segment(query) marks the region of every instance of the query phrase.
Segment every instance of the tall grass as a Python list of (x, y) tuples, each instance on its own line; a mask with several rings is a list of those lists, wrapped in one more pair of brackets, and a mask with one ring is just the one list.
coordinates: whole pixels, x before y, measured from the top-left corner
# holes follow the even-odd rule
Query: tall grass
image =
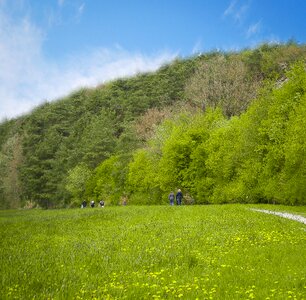
[(21, 211), (0, 211), (1, 250), (1, 282), (0, 299), (176, 299), (306, 299), (306, 238), (305, 225), (294, 221), (249, 210), (249, 206), (237, 205), (225, 205), (223, 206), (193, 206), (171, 207), (160, 206), (144, 207), (114, 207), (43, 211), (39, 210)]

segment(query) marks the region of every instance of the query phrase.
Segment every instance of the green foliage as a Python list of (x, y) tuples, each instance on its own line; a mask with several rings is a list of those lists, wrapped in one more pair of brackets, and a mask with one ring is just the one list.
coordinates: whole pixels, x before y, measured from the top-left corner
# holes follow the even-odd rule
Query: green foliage
[[(303, 125), (305, 117), (306, 89), (306, 72), (304, 63), (300, 63), (295, 65), (288, 74), (289, 81), (281, 88), (276, 90), (272, 95), (271, 104), (268, 113), (268, 118), (263, 125), (263, 131), (269, 140), (266, 148), (267, 154), (265, 158), (264, 178), (267, 182), (267, 186), (265, 190), (266, 195), (278, 199), (283, 199), (285, 194), (287, 199), (285, 203), (296, 204), (305, 204), (305, 188), (302, 182), (305, 177), (305, 165), (301, 159), (301, 155), (305, 155), (302, 144), (305, 143), (305, 133), (300, 129)], [(291, 172), (294, 167), (295, 171)]]
[(305, 184), (306, 176), (306, 167), (305, 162), (306, 152), (306, 130), (305, 132), (306, 124), (306, 96), (304, 92), (304, 96), (300, 98), (300, 104), (293, 114), (291, 121), (288, 125), (285, 138), (284, 151), (285, 162), (280, 177), (280, 181), (283, 182), (283, 192), (288, 202), (292, 204), (306, 204), (303, 200), (305, 198), (306, 190)]
[(224, 119), (218, 110), (208, 111), (204, 114), (181, 114), (173, 120), (166, 120), (156, 132), (156, 136), (151, 141), (147, 147), (136, 154), (130, 168), (129, 179), (132, 186), (131, 192), (140, 191), (146, 195), (158, 188), (163, 194), (163, 198), (171, 190), (182, 188), (185, 194), (192, 197), (198, 203), (224, 203), (239, 202), (246, 203), (275, 202), (287, 204), (306, 204), (304, 181), (305, 177), (305, 135), (303, 129), (305, 114), (305, 108), (306, 72), (304, 63), (297, 63), (287, 74), (288, 80), (280, 86), (268, 84), (261, 92), (261, 97), (251, 105), (249, 109), (239, 117), (235, 117), (228, 120)]
[[(220, 126), (225, 121), (219, 109), (215, 111), (209, 111), (205, 114), (200, 113), (193, 115), (189, 113), (180, 114), (173, 120), (166, 120), (159, 126), (155, 136), (149, 143), (150, 146), (136, 152), (131, 163), (129, 165), (129, 171), (127, 180), (130, 196), (133, 204), (140, 201), (140, 203), (153, 204), (166, 202), (168, 193), (179, 188), (183, 189), (184, 193), (195, 196), (195, 183), (199, 175), (204, 173), (204, 166), (202, 165), (198, 168), (195, 162), (198, 159), (194, 155), (200, 145), (205, 143), (208, 139), (211, 131), (215, 128)], [(198, 203), (202, 203), (199, 199)], [(139, 199), (136, 202), (135, 198)]]
[(127, 176), (127, 184), (130, 197), (129, 202), (133, 204), (162, 204), (162, 195), (161, 193), (158, 175), (159, 174), (158, 163), (158, 156), (148, 149), (148, 150), (143, 149), (138, 151), (134, 154), (133, 159), (129, 165), (129, 170)]
[(73, 195), (74, 199), (83, 199), (84, 197), (85, 190), (86, 184), (89, 179), (91, 176), (91, 171), (84, 163), (80, 163), (82, 164), (77, 165), (74, 169), (70, 170), (68, 174), (66, 189)]
[(285, 44), (264, 44), (259, 47), (253, 51), (249, 50), (242, 52), (242, 56), (244, 61), (248, 67), (250, 76), (254, 76), (259, 79), (264, 79), (271, 78), (269, 79), (281, 78), (283, 77), (291, 64), (297, 61), (305, 59), (306, 49), (305, 45), (299, 45), (295, 43), (289, 43)]
[(212, 172), (213, 193), (210, 201), (214, 203), (220, 199), (225, 202), (239, 201), (244, 202), (278, 202), (288, 204), (305, 204), (304, 188), (298, 178), (304, 178), (305, 168), (303, 164), (292, 166), (296, 158), (304, 155), (302, 148), (298, 146), (305, 138), (300, 128), (302, 123), (301, 118), (305, 117), (304, 111), (306, 82), (305, 77), (305, 64), (299, 63), (288, 74), (289, 79), (281, 88), (275, 87), (270, 91), (270, 86), (259, 100), (255, 102), (245, 114), (241, 116), (239, 120), (232, 119), (226, 128), (218, 132), (212, 143), (217, 145), (209, 150), (207, 164)]
[(160, 166), (161, 186), (164, 191), (171, 190), (182, 187), (187, 191), (193, 191), (194, 182), (199, 170), (204, 171), (205, 165), (198, 168), (193, 164), (195, 158), (193, 155), (201, 144), (206, 143), (213, 128), (219, 126), (223, 121), (223, 117), (220, 111), (216, 110), (217, 111), (207, 111), (206, 114), (187, 115), (183, 115), (175, 121), (176, 125), (169, 137), (162, 148), (162, 157), (160, 161)]
[(90, 123), (86, 126), (83, 134), (80, 141), (80, 147), (79, 151), (83, 154), (82, 162), (83, 161), (92, 167), (97, 166), (100, 162), (111, 156), (114, 151), (116, 144), (116, 133), (117, 129), (116, 122), (116, 117), (114, 113), (109, 111), (102, 110), (99, 115), (91, 118)]
[(130, 156), (122, 154), (123, 155), (119, 155), (113, 156), (108, 159), (104, 160), (95, 170), (93, 176), (87, 182), (87, 190), (86, 192), (87, 198), (93, 198), (97, 200), (104, 200), (108, 204), (112, 204), (116, 205), (120, 203), (121, 197), (126, 194), (125, 187), (125, 182), (127, 171), (127, 167)]
[(201, 170), (201, 166), (205, 165), (205, 172), (201, 172), (197, 174), (195, 181), (195, 191), (198, 198), (207, 203), (219, 203), (232, 202), (236, 197), (235, 189), (232, 183), (235, 176), (237, 166), (239, 162), (236, 158), (239, 151), (240, 142), (236, 139), (240, 137), (235, 127), (238, 119), (234, 118), (230, 121), (224, 121), (220, 126), (215, 128), (211, 134), (208, 140), (201, 144), (199, 148), (194, 152), (193, 157), (194, 158), (193, 167), (196, 170)]

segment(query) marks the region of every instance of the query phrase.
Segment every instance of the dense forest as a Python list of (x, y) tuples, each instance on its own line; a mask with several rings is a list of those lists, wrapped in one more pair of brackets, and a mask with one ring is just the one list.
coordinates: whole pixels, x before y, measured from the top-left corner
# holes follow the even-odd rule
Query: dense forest
[(81, 89), (64, 98), (45, 103), (26, 115), (10, 120), (3, 121), (0, 125), (0, 208), (37, 207), (50, 208), (79, 206), (82, 200), (103, 200), (108, 204), (116, 205), (126, 200), (131, 204), (167, 204), (167, 196), (171, 190), (182, 189), (185, 204), (232, 203), (278, 203), (294, 205), (306, 205), (306, 46), (289, 42), (285, 44), (265, 44), (253, 49), (247, 49), (236, 52), (211, 52), (184, 59), (180, 58), (154, 72), (116, 80), (97, 87)]

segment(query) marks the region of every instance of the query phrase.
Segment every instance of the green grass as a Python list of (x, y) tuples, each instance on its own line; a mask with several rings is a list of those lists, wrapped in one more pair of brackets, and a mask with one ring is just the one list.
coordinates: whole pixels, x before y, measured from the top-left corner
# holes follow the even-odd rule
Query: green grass
[[(306, 226), (298, 222), (249, 210), (251, 207), (271, 209), (275, 206), (224, 205), (220, 206), (193, 206), (171, 207), (166, 206), (138, 207), (112, 207), (90, 209), (56, 210), (0, 211), (1, 243), (1, 280), (0, 299), (159, 299), (306, 299)], [(305, 215), (306, 208), (302, 206), (294, 211)], [(277, 207), (278, 210), (294, 212), (293, 208)]]

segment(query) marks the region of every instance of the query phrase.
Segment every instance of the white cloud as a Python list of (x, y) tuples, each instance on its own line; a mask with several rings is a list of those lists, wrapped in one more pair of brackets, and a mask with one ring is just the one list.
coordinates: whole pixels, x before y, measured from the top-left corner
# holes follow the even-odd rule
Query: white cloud
[(80, 22), (80, 20), (83, 14), (85, 7), (85, 3), (82, 3), (82, 4), (76, 7), (75, 21), (78, 22)]
[(246, 37), (249, 38), (254, 35), (260, 32), (261, 28), (261, 21), (256, 22), (258, 23), (253, 24), (248, 28), (246, 33)]
[(236, 5), (237, 1), (238, 0), (234, 0), (232, 1), (231, 1), (230, 5), (227, 7), (223, 14), (225, 16), (233, 14), (235, 5)]
[(83, 3), (79, 6), (78, 11), (81, 15), (82, 14), (85, 7), (85, 3)]
[(201, 53), (202, 47), (202, 43), (201, 39), (198, 39), (193, 47), (192, 52), (193, 55)]
[(236, 22), (242, 22), (244, 18), (249, 7), (248, 5), (243, 5), (237, 9), (237, 10), (234, 14), (234, 18)]
[(227, 7), (223, 13), (224, 18), (225, 17), (229, 17), (233, 18), (235, 22), (240, 23), (242, 23), (250, 6), (250, 2), (245, 3), (241, 5), (242, 4), (239, 4), (237, 0), (232, 0), (228, 7)]
[(2, 12), (0, 8), (0, 120), (6, 117), (10, 118), (28, 112), (36, 106), (45, 101), (50, 101), (66, 95), (72, 91), (81, 87), (90, 86), (95, 86), (103, 82), (111, 80), (119, 77), (131, 76), (140, 72), (153, 71), (165, 63), (170, 61), (176, 57), (176, 54), (167, 52), (149, 56), (138, 53), (130, 53), (119, 47), (115, 47), (112, 49), (106, 49), (102, 48), (89, 50), (84, 55), (72, 56), (64, 63), (60, 64), (52, 63), (45, 58), (42, 50), (45, 37), (45, 33), (34, 25), (26, 18), (18, 22), (11, 20)]

